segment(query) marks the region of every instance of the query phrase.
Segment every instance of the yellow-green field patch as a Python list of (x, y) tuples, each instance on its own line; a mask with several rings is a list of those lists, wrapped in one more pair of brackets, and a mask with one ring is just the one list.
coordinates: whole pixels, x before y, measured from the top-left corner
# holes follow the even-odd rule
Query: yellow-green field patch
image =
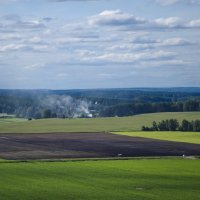
[(172, 132), (168, 131), (168, 132), (153, 131), (145, 132), (141, 131), (138, 131), (134, 132), (113, 132), (113, 133), (122, 135), (133, 136), (148, 138), (164, 140), (180, 142), (185, 142), (189, 143), (200, 144), (200, 132)]

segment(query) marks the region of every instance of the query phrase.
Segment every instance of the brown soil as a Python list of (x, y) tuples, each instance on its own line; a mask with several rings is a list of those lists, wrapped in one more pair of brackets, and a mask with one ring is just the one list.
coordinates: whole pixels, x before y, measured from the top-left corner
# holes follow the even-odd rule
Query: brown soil
[(151, 156), (171, 156), (192, 155), (200, 155), (200, 145), (196, 144), (192, 144), (166, 141), (151, 139), (136, 137), (132, 137), (112, 134), (110, 133), (53, 133), (49, 134), (0, 134), (0, 158), (9, 159), (19, 160), (34, 159), (46, 159), (69, 158), (86, 158), (109, 157), (115, 157), (119, 156), (126, 157)]

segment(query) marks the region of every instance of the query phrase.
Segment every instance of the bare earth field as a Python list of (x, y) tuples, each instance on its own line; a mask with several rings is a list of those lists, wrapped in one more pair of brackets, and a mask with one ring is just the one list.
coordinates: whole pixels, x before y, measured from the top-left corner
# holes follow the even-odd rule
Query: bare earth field
[(180, 156), (184, 154), (189, 155), (200, 155), (200, 145), (194, 144), (175, 142), (164, 141), (160, 140), (143, 138), (139, 137), (132, 137), (107, 133), (60, 133), (52, 134), (54, 133), (46, 134), (1, 134), (0, 139), (0, 158), (7, 159), (19, 160), (34, 159), (45, 159), (68, 158), (89, 158), (112, 157), (116, 157), (120, 154), (124, 157), (151, 156)]

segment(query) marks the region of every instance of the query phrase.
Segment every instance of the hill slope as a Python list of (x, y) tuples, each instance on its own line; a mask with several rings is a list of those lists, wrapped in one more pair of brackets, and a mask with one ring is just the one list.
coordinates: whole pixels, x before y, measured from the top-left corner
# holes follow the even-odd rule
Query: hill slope
[(184, 119), (193, 120), (200, 119), (200, 112), (190, 112), (172, 113), (159, 113), (147, 114), (137, 115), (130, 117), (125, 117), (103, 118), (81, 119), (47, 119), (28, 121), (18, 121), (10, 120), (12, 121), (5, 120), (5, 122), (1, 119), (0, 128), (0, 133), (35, 133), (56, 132), (91, 132), (114, 131), (139, 131), (143, 125), (147, 126), (151, 125), (152, 121), (160, 121), (164, 119), (174, 118), (180, 121)]

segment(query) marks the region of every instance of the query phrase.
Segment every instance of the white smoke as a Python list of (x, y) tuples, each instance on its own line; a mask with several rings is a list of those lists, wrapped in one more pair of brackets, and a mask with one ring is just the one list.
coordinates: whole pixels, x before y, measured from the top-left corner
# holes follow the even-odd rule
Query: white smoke
[(60, 95), (49, 95), (45, 97), (42, 97), (40, 100), (40, 104), (43, 109), (49, 109), (53, 112), (51, 113), (56, 113), (57, 117), (62, 117), (63, 115), (66, 117), (74, 118), (83, 117), (92, 117), (92, 115), (90, 112), (89, 107), (91, 104), (91, 103), (85, 100), (79, 99), (74, 98), (70, 96)]

